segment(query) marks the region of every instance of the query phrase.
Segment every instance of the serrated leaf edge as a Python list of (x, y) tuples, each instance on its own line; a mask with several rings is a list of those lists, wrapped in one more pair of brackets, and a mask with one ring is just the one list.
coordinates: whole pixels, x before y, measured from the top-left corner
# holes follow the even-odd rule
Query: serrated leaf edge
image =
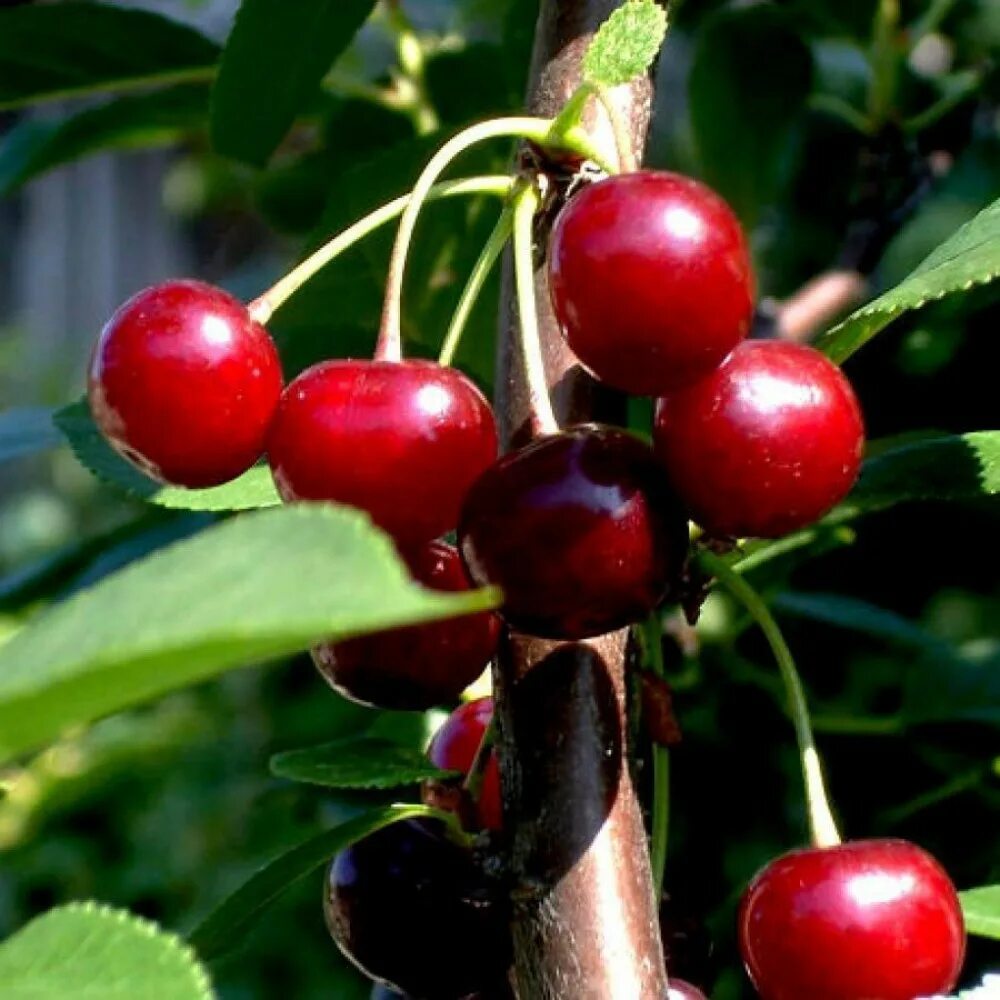
[(94, 900), (71, 902), (51, 909), (35, 917), (26, 927), (44, 920), (49, 916), (60, 913), (74, 913), (93, 914), (103, 918), (110, 918), (119, 924), (136, 930), (148, 938), (164, 944), (182, 958), (194, 976), (196, 986), (200, 992), (202, 1000), (214, 1000), (215, 995), (210, 978), (200, 958), (194, 948), (176, 933), (132, 912)]

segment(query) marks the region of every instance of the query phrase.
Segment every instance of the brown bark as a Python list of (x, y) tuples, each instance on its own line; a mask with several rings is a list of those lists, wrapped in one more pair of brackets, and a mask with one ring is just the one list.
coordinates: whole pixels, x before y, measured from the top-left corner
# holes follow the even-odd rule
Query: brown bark
[[(625, 677), (627, 632), (618, 632), (583, 642), (560, 643), (514, 634), (507, 640), (494, 675), (506, 826), (512, 831), (513, 917), (517, 987), (520, 1000), (664, 1000), (666, 982), (642, 816), (628, 763)], [(578, 85), (581, 57), (595, 28), (619, 5), (619, 0), (542, 0), (527, 104), (533, 113), (554, 115)], [(541, 268), (536, 275), (543, 352), (557, 416), (563, 424), (610, 417), (622, 410), (622, 401), (601, 389), (579, 366), (557, 331)], [(497, 374), (497, 409), (507, 447), (530, 436), (529, 404), (518, 348), (516, 312), (509, 259), (506, 263)], [(649, 121), (652, 87), (643, 79), (613, 95), (629, 125), (635, 153), (641, 154)], [(588, 125), (606, 146), (612, 146), (602, 113), (595, 107)], [(548, 234), (539, 232), (540, 246)]]

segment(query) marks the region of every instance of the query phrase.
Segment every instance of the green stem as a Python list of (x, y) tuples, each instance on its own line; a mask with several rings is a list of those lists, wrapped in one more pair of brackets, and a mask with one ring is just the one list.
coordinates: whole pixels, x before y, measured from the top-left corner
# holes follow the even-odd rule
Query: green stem
[[(336, 257), (377, 229), (402, 214), (410, 200), (411, 195), (405, 195), (377, 209), (331, 239), (250, 304), (248, 308), (254, 319), (263, 324), (304, 284)], [(434, 186), (427, 195), (429, 201), (462, 195), (489, 194), (506, 198), (514, 182), (511, 178), (503, 175), (493, 175), (445, 182)]]
[(538, 191), (533, 183), (522, 183), (513, 196), (513, 257), (519, 319), (520, 343), (533, 432), (537, 435), (558, 433), (559, 426), (553, 410), (547, 384), (539, 330), (535, 289), (533, 242), (533, 221), (540, 202)]
[(977, 70), (968, 70), (956, 82), (953, 90), (929, 107), (905, 120), (903, 124), (903, 131), (909, 135), (915, 135), (934, 124), (951, 111), (977, 93), (981, 89), (985, 76)]
[(830, 94), (816, 94), (809, 97), (808, 104), (811, 109), (827, 113), (861, 134), (868, 136), (873, 135), (875, 130), (872, 123), (867, 116), (841, 97)]
[(900, 54), (897, 47), (900, 19), (900, 0), (879, 0), (875, 18), (871, 50), (872, 78), (869, 94), (869, 118), (876, 130), (887, 122), (892, 112), (896, 96), (900, 63)]
[(736, 599), (740, 601), (764, 633), (777, 661), (786, 691), (799, 749), (807, 802), (812, 842), (817, 847), (835, 846), (842, 841), (831, 811), (820, 760), (815, 743), (804, 690), (790, 650), (776, 622), (760, 595), (721, 558), (707, 551), (702, 551), (697, 559), (704, 570), (717, 578)]
[(444, 365), (451, 364), (470, 315), (490, 273), (512, 232), (513, 211), (508, 203), (504, 208), (479, 257), (474, 265), (457, 305), (444, 339), (439, 357), (439, 364)]
[(619, 170), (623, 172), (630, 172), (636, 170), (636, 161), (632, 152), (631, 141), (626, 124), (614, 103), (610, 91), (604, 86), (594, 84), (591, 89), (604, 110), (611, 126), (615, 144)]
[[(652, 748), (653, 760), (653, 792), (650, 857), (655, 896), (658, 901), (662, 898), (669, 834), (670, 778), (670, 760), (668, 748), (654, 743)], [(665, 668), (662, 652), (662, 627), (659, 614), (654, 612), (643, 625), (642, 634), (644, 658), (652, 673), (659, 678), (665, 678)]]
[[(474, 145), (492, 138), (524, 138), (543, 145), (552, 145), (555, 140), (550, 119), (526, 117), (512, 117), (489, 120), (467, 128), (450, 139), (435, 153), (418, 178), (400, 222), (387, 276), (386, 294), (375, 356), (385, 360), (398, 360), (402, 357), (401, 304), (405, 266), (417, 219), (424, 202), (437, 179), (456, 157)], [(582, 129), (576, 128), (558, 136), (558, 144), (591, 159), (599, 155)]]

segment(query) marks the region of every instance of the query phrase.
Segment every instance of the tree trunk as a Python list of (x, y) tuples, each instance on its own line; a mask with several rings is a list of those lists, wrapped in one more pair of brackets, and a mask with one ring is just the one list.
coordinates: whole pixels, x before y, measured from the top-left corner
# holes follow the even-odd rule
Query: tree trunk
[[(666, 983), (642, 814), (629, 769), (626, 715), (626, 630), (582, 642), (552, 642), (514, 633), (507, 640), (494, 675), (506, 826), (512, 831), (513, 915), (517, 991), (522, 1000), (664, 1000)], [(618, 0), (542, 0), (527, 101), (531, 112), (553, 116), (579, 84), (581, 59), (594, 30), (619, 4)], [(536, 275), (542, 346), (556, 413), (562, 424), (621, 416), (625, 402), (597, 385), (580, 367), (562, 339), (552, 316), (543, 267)], [(517, 316), (510, 262), (506, 260), (497, 373), (497, 409), (506, 446), (523, 443), (530, 435), (528, 399), (518, 346)], [(642, 152), (651, 108), (651, 84), (645, 78), (613, 95), (630, 128), (635, 154)], [(587, 126), (605, 146), (613, 145), (604, 117), (595, 107)], [(539, 246), (544, 247), (548, 232), (540, 231)]]

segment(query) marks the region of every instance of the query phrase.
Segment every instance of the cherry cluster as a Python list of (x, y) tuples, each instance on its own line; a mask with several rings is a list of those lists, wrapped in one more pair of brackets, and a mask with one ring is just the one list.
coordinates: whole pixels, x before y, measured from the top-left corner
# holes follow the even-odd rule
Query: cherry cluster
[[(285, 502), (335, 502), (359, 508), (392, 537), (415, 580), (439, 591), (494, 584), (504, 593), (501, 611), (318, 645), (312, 655), (323, 677), (344, 696), (371, 706), (416, 710), (455, 701), (494, 656), (503, 626), (547, 639), (583, 639), (637, 623), (679, 590), (689, 553), (689, 520), (713, 540), (779, 536), (811, 524), (843, 499), (858, 475), (864, 439), (861, 409), (845, 376), (810, 346), (749, 339), (755, 286), (744, 234), (727, 204), (699, 182), (670, 173), (640, 170), (582, 186), (558, 215), (547, 252), (553, 309), (570, 348), (597, 379), (622, 392), (656, 398), (652, 444), (618, 427), (586, 423), (551, 432), (499, 458), (495, 416), (477, 386), (455, 369), (431, 361), (388, 358), (322, 361), (284, 386), (277, 350), (252, 310), (220, 290), (191, 281), (173, 281), (143, 291), (122, 306), (103, 329), (89, 369), (89, 398), (96, 423), (117, 452), (158, 480), (199, 489), (232, 480), (266, 454), (278, 491)], [(957, 980), (964, 940), (955, 889), (934, 861), (909, 843), (871, 841), (793, 853), (766, 868), (744, 896), (739, 933), (748, 970), (764, 1000), (907, 1000), (948, 990)], [(511, 958), (506, 898), (469, 849), (453, 842), (439, 821), (416, 820), (387, 827), (338, 854), (328, 873), (325, 910), (330, 931), (343, 952), (375, 979), (417, 997), (501, 996)], [(461, 706), (434, 738), (428, 754), (439, 767), (475, 773), (478, 795), (463, 821), (474, 830), (502, 829), (497, 761), (480, 750), (492, 710), (489, 699)], [(701, 998), (696, 988), (673, 982), (671, 998)], [(435, 959), (441, 939), (450, 941), (448, 958)]]

